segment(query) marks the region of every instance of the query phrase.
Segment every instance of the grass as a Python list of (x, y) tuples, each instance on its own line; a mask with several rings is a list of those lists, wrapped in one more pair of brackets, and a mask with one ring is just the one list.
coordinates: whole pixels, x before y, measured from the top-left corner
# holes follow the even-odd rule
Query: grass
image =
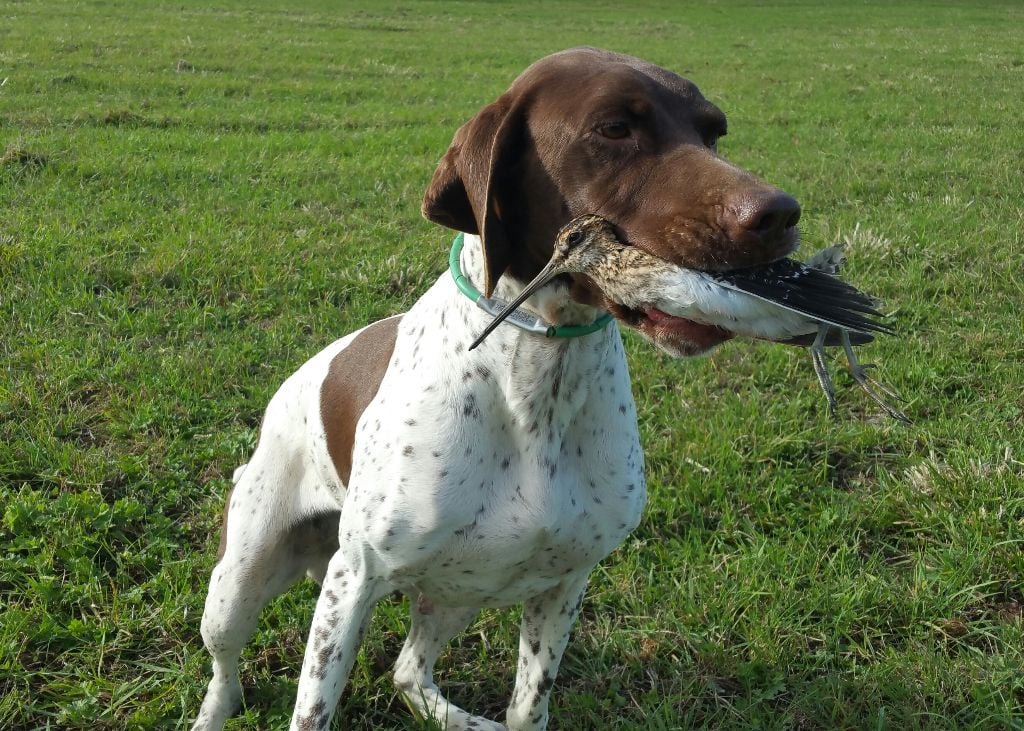
[[(799, 728), (1024, 728), (1024, 418), (1021, 296), (1024, 292), (1024, 179), (1020, 174), (1019, 101), (1024, 96), (1023, 9), (1017, 3), (615, 3), (361, 2), (54, 2), (8, 1), (0, 35), (0, 340), (0, 728), (175, 728), (192, 719), (208, 676), (198, 621), (229, 475), (251, 450), (263, 408), (277, 385), (307, 357), (346, 331), (407, 308), (444, 269), (450, 234), (419, 219), (419, 196), (455, 128), (541, 54), (584, 42), (640, 55), (688, 75), (731, 116), (722, 154), (782, 186), (802, 200), (807, 249), (846, 238), (851, 280), (886, 299), (900, 333), (865, 353), (909, 399), (910, 429), (886, 421), (847, 379), (840, 381), (840, 419), (828, 419), (807, 358), (798, 351), (733, 342), (707, 360), (672, 362), (630, 335), (627, 343), (649, 467), (651, 505), (636, 534), (598, 569), (554, 692), (553, 729)], [(305, 583), (271, 605), (245, 659), (246, 708), (231, 729), (285, 726), (316, 592)], [(500, 719), (514, 672), (516, 612), (487, 612), (442, 658), (440, 676), (455, 701)], [(342, 702), (340, 728), (420, 728), (396, 699), (388, 673), (404, 631), (405, 607), (396, 600), (382, 604)]]

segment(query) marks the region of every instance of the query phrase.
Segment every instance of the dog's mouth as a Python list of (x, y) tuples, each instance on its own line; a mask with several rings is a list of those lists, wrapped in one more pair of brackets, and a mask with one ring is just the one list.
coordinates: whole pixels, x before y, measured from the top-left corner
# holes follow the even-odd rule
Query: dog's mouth
[(675, 356), (691, 356), (701, 354), (734, 337), (734, 333), (719, 327), (668, 314), (651, 306), (636, 309), (613, 303), (610, 308), (614, 316), (620, 321), (638, 331), (657, 346)]
[[(676, 357), (683, 357), (700, 355), (735, 337), (736, 333), (716, 325), (670, 314), (652, 305), (641, 292), (637, 292), (629, 299), (630, 305), (615, 301), (606, 295), (602, 297), (604, 306), (619, 321), (638, 332), (655, 345)], [(800, 243), (799, 233), (796, 226), (791, 226), (785, 231), (777, 245), (773, 260), (784, 258), (796, 250)], [(637, 246), (631, 241), (627, 232), (616, 225), (617, 236), (624, 246)], [(702, 271), (691, 266), (675, 263), (656, 254), (643, 247), (639, 247), (672, 266)], [(760, 261), (754, 266), (763, 266), (771, 262)], [(725, 267), (726, 271), (734, 267)]]

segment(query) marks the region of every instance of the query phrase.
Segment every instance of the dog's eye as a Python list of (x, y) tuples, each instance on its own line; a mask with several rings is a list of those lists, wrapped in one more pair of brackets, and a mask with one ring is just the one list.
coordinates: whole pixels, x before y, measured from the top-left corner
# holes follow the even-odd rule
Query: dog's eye
[(598, 126), (596, 130), (600, 135), (609, 139), (622, 139), (630, 136), (630, 127), (624, 122), (613, 122)]

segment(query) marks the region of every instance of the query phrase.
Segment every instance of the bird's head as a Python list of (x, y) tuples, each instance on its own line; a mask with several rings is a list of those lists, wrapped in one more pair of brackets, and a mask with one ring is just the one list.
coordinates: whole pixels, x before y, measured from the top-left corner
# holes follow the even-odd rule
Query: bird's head
[(546, 273), (548, 277), (558, 274), (571, 272), (586, 273), (593, 270), (607, 254), (610, 249), (621, 245), (611, 223), (602, 217), (592, 214), (586, 214), (572, 220), (559, 231), (554, 244), (552, 258), (548, 265), (552, 268)]

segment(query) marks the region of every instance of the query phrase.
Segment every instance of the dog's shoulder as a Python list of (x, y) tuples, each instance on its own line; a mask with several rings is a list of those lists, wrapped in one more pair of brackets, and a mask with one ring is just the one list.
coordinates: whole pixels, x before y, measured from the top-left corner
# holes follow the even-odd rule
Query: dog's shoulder
[(328, 453), (343, 483), (348, 482), (352, 466), (352, 447), (354, 442), (356, 426), (360, 416), (376, 395), (386, 372), (393, 353), (402, 316), (395, 316), (372, 324), (356, 333), (348, 343), (333, 355), (320, 388), (319, 405)]

